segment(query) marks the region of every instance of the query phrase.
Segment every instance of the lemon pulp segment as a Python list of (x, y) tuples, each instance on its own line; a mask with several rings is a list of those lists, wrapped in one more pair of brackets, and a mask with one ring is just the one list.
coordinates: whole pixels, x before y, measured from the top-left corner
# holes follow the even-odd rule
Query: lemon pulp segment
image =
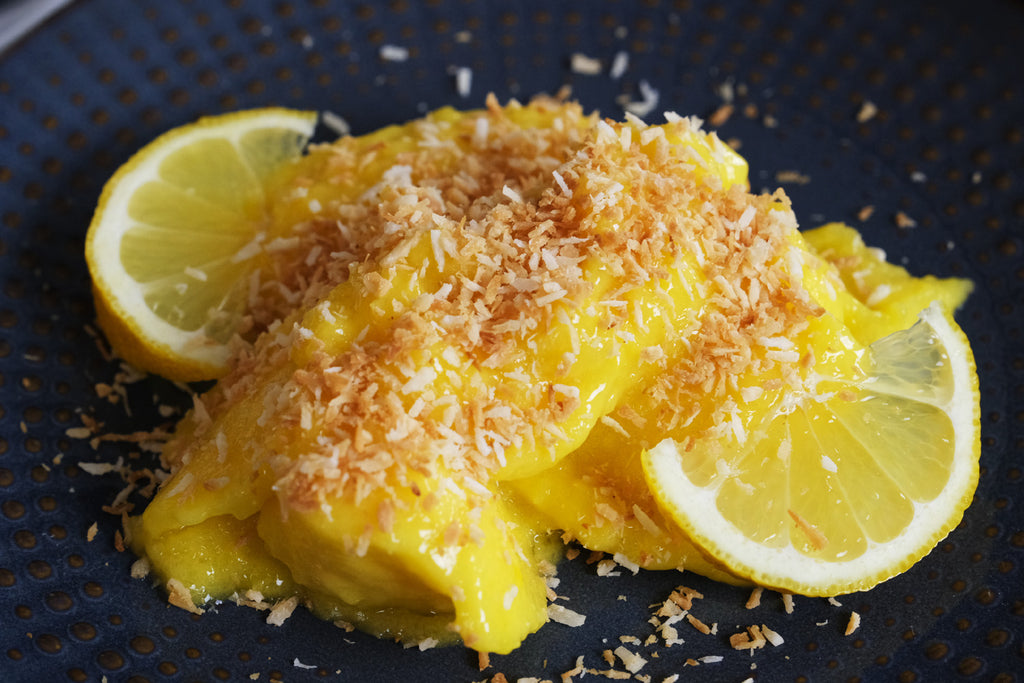
[[(881, 376), (865, 349), (904, 348), (918, 337), (876, 341), (890, 327), (907, 326), (907, 302), (933, 297), (958, 306), (969, 289), (956, 281), (922, 280), (888, 267), (841, 225), (802, 237), (785, 195), (750, 195), (745, 161), (694, 122), (672, 115), (662, 127), (584, 116), (578, 106), (540, 99), (472, 112), (441, 109), (417, 121), (315, 147), (295, 163), (253, 162), (249, 174), (262, 179), (263, 199), (239, 199), (232, 214), (263, 204), (263, 232), (242, 294), (235, 294), (228, 276), (213, 281), (205, 302), (238, 295), (259, 337), (238, 347), (225, 376), (196, 402), (162, 455), (170, 476), (142, 515), (129, 521), (133, 548), (148, 557), (160, 578), (182, 581), (198, 603), (210, 597), (277, 600), (298, 596), (322, 617), (349, 621), (374, 633), (413, 641), (458, 639), (481, 652), (508, 652), (547, 620), (546, 583), (563, 536), (645, 567), (690, 569), (728, 581), (760, 580), (686, 523), (663, 480), (679, 476), (715, 499), (721, 514), (766, 548), (789, 529), (771, 494), (792, 485), (791, 456), (778, 451), (798, 430), (831, 447), (835, 430), (847, 430), (849, 450), (820, 455), (858, 475), (865, 496), (885, 468), (865, 462), (875, 447), (859, 415), (804, 399), (859, 390), (901, 397), (928, 421), (948, 405), (911, 396), (915, 388), (939, 386), (937, 377), (894, 373), (859, 384), (849, 379)], [(897, 501), (890, 521), (850, 514), (819, 534), (836, 538), (854, 521), (879, 537), (914, 518), (914, 506), (943, 487), (934, 481), (896, 495), (880, 488), (879, 498)], [(653, 469), (645, 452), (668, 437), (683, 473)], [(797, 514), (809, 527), (827, 499), (809, 494)], [(752, 518), (733, 488), (774, 512)], [(880, 423), (905, 408), (891, 402), (870, 415)], [(173, 278), (173, 268), (155, 268), (139, 282)], [(931, 457), (938, 463), (949, 455), (940, 442)], [(179, 185), (198, 182), (175, 169)], [(886, 438), (907, 437), (897, 424)], [(799, 457), (818, 457), (802, 444)]]

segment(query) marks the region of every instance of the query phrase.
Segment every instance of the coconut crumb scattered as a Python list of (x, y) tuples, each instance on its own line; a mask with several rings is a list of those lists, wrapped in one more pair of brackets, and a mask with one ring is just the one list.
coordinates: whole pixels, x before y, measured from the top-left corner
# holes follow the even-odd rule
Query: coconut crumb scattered
[(609, 75), (612, 79), (617, 80), (621, 78), (627, 71), (629, 64), (629, 53), (624, 50), (616, 52), (609, 70)]
[(712, 627), (710, 627), (692, 614), (687, 614), (686, 619), (688, 623), (701, 633), (705, 635), (708, 635), (712, 633)]
[(86, 538), (87, 542), (92, 542), (95, 538), (98, 532), (98, 523), (94, 521), (87, 530), (86, 534)]
[(320, 113), (320, 121), (334, 133), (339, 137), (351, 134), (351, 127), (348, 121), (343, 117), (335, 112), (329, 110), (325, 110)]
[(660, 97), (660, 92), (656, 89), (646, 80), (641, 80), (638, 86), (641, 96), (641, 100), (632, 100), (627, 96), (621, 99), (625, 111), (638, 117), (644, 118), (654, 111), (658, 104)]
[(669, 595), (669, 600), (684, 610), (688, 610), (692, 609), (694, 600), (704, 598), (703, 594), (696, 590), (685, 586), (679, 586)]
[(472, 86), (473, 72), (470, 67), (461, 66), (454, 69), (454, 75), (457, 94), (462, 98), (466, 98), (471, 94)]
[(864, 222), (870, 219), (874, 213), (875, 209), (874, 205), (866, 205), (861, 208), (857, 212), (856, 216), (859, 221)]
[(482, 671), (490, 667), (490, 654), (487, 652), (478, 652), (478, 670)]
[(166, 587), (169, 595), (168, 602), (172, 605), (194, 614), (200, 615), (204, 613), (203, 609), (195, 604), (193, 600), (192, 593), (182, 582), (174, 578), (170, 578), (166, 583)]
[(712, 126), (717, 128), (722, 126), (730, 119), (733, 114), (735, 109), (732, 104), (723, 104), (716, 109), (708, 118), (708, 123)]
[(83, 462), (79, 462), (78, 467), (87, 473), (94, 476), (100, 476), (120, 469), (120, 464), (106, 463)]
[(603, 670), (593, 669), (587, 669), (586, 673), (599, 676), (613, 680), (628, 680), (634, 676), (629, 671), (623, 671), (612, 669)]
[(899, 210), (894, 217), (894, 221), (897, 227), (905, 229), (913, 228), (917, 226), (917, 221), (904, 212)]
[(602, 64), (600, 60), (593, 58), (581, 53), (572, 54), (570, 62), (571, 70), (576, 73), (586, 75), (597, 75), (601, 73), (602, 69)]
[(776, 182), (783, 184), (789, 183), (790, 184), (804, 185), (810, 183), (811, 177), (796, 170), (780, 170), (775, 175)]
[(280, 626), (292, 615), (298, 604), (298, 597), (293, 596), (279, 602), (272, 607), (265, 623), (276, 626)]
[(549, 604), (547, 610), (549, 620), (571, 627), (577, 627), (582, 626), (585, 622), (586, 616), (561, 605), (555, 604)]
[(731, 647), (736, 650), (749, 650), (760, 649), (764, 647), (768, 642), (761, 629), (758, 625), (752, 625), (747, 627), (746, 631), (731, 635), (729, 641)]
[(408, 48), (401, 46), (389, 44), (383, 44), (379, 50), (379, 55), (382, 61), (397, 62), (403, 62), (409, 59), (410, 53)]
[(866, 123), (875, 117), (878, 113), (878, 107), (871, 100), (864, 100), (862, 103), (856, 115), (856, 119), (858, 123)]
[(620, 659), (624, 667), (631, 673), (636, 674), (647, 664), (648, 660), (642, 657), (638, 654), (631, 651), (624, 646), (619, 646), (614, 651), (615, 655)]
[(132, 563), (130, 570), (130, 576), (135, 579), (142, 579), (148, 576), (151, 570), (151, 564), (147, 557), (141, 557)]
[(436, 648), (439, 644), (439, 640), (435, 638), (429, 637), (410, 645), (417, 647), (421, 652), (429, 650)]
[(73, 427), (65, 429), (65, 433), (69, 438), (78, 439), (88, 439), (93, 435), (93, 431), (87, 427)]
[(757, 586), (752, 589), (751, 593), (745, 605), (745, 609), (753, 609), (759, 606), (764, 589), (760, 586)]
[(784, 643), (783, 637), (777, 632), (763, 624), (760, 627), (761, 632), (765, 637), (773, 646), (778, 647)]
[(584, 661), (584, 656), (581, 655), (577, 657), (573, 668), (562, 673), (561, 678), (562, 683), (570, 683), (575, 676), (583, 676), (585, 672)]
[(855, 611), (852, 611), (849, 620), (845, 629), (844, 634), (846, 636), (853, 634), (859, 627), (861, 619), (859, 613)]
[(793, 594), (789, 593), (782, 593), (781, 596), (785, 613), (788, 614), (792, 614), (794, 610)]
[(613, 558), (614, 562), (620, 566), (630, 571), (634, 575), (638, 574), (640, 569), (640, 565), (632, 561), (623, 554), (621, 553), (614, 553)]

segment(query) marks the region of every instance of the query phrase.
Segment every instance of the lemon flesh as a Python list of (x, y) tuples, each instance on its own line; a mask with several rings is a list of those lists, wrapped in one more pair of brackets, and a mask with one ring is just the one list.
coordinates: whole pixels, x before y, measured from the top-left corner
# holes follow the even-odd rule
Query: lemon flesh
[(977, 482), (980, 433), (977, 378), (970, 348), (962, 332), (937, 304), (923, 311), (916, 325), (875, 342), (861, 354), (851, 350), (835, 376), (822, 376), (802, 395), (788, 394), (750, 413), (745, 438), (705, 438), (684, 451), (667, 439), (644, 454), (643, 465), (648, 484), (664, 510), (697, 545), (731, 572), (764, 586), (809, 595), (833, 595), (866, 589), (911, 567), (957, 525), (970, 502)]
[(162, 135), (135, 154), (106, 184), (87, 235), (86, 250), (99, 321), (117, 353), (138, 367), (177, 380), (211, 379), (226, 372), (229, 353), (227, 345), (243, 323), (254, 271), (267, 267), (269, 260), (263, 245), (273, 239), (272, 207), (278, 202), (274, 194), (275, 179), (286, 166), (300, 156), (316, 124), (316, 113), (272, 108), (205, 118)]

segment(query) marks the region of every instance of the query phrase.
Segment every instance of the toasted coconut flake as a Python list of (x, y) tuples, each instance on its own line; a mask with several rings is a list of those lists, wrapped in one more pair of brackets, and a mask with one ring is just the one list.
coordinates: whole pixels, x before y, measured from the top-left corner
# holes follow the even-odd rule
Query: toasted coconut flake
[(696, 590), (685, 586), (679, 586), (670, 594), (669, 599), (683, 610), (688, 610), (692, 609), (694, 600), (704, 598), (703, 594)]
[(852, 611), (849, 620), (845, 629), (844, 634), (846, 636), (853, 634), (859, 627), (861, 619), (859, 613)]
[(166, 585), (169, 594), (168, 601), (170, 604), (197, 615), (205, 613), (203, 609), (199, 607), (194, 603), (191, 591), (180, 581), (174, 578), (169, 578)]
[(878, 108), (871, 100), (864, 100), (861, 105), (856, 116), (857, 123), (866, 123), (875, 117), (878, 112)]
[(615, 553), (613, 556), (614, 561), (619, 565), (629, 570), (632, 574), (636, 575), (640, 569), (640, 565), (632, 561), (623, 553)]
[(765, 638), (774, 646), (777, 647), (784, 643), (783, 637), (775, 631), (765, 625), (761, 624), (760, 629)]
[(298, 604), (298, 597), (293, 596), (276, 603), (271, 609), (266, 620), (267, 625), (280, 626), (291, 616)]
[(777, 172), (775, 176), (776, 183), (786, 183), (802, 185), (808, 184), (811, 180), (810, 177), (795, 170), (783, 170)]
[(581, 53), (573, 53), (571, 57), (571, 68), (573, 72), (586, 75), (596, 75), (601, 73), (602, 69), (601, 60), (593, 58)]
[(586, 616), (561, 605), (553, 604), (549, 604), (547, 610), (549, 620), (571, 627), (577, 627), (582, 626), (585, 622)]
[(607, 426), (624, 437), (629, 438), (630, 436), (629, 432), (619, 423), (613, 418), (607, 415), (604, 415), (598, 420), (603, 424)]
[(609, 76), (613, 79), (618, 80), (624, 75), (628, 68), (629, 64), (629, 52), (621, 50), (615, 54), (609, 72)]
[(119, 460), (118, 464), (106, 463), (78, 462), (78, 467), (90, 475), (98, 476), (106, 474), (110, 472), (121, 471), (122, 465)]
[(461, 66), (455, 68), (454, 72), (456, 91), (459, 96), (464, 98), (470, 95), (472, 87), (473, 70), (469, 67)]
[(790, 508), (787, 512), (796, 524), (799, 529), (806, 535), (814, 548), (818, 550), (824, 549), (828, 544), (828, 539), (820, 530), (797, 513)]
[(691, 614), (687, 614), (686, 619), (690, 625), (703, 634), (707, 635), (712, 633), (712, 628), (696, 617)]
[(745, 605), (745, 609), (753, 609), (759, 606), (763, 592), (763, 587), (758, 586), (753, 589)]
[(333, 131), (336, 135), (341, 136), (347, 135), (351, 132), (351, 128), (347, 120), (333, 111), (326, 110), (321, 112), (320, 119), (322, 123)]
[(614, 651), (615, 655), (620, 659), (624, 667), (631, 673), (636, 674), (647, 664), (647, 660), (638, 654), (631, 651), (624, 646), (619, 646)]
[(88, 427), (74, 427), (65, 429), (65, 433), (69, 438), (78, 439), (87, 439), (93, 436), (94, 432)]
[(562, 683), (570, 683), (575, 676), (581, 676), (585, 673), (584, 663), (584, 657), (581, 655), (576, 658), (575, 664), (573, 668), (562, 673), (561, 678)]
[(874, 212), (875, 208), (873, 205), (866, 205), (857, 211), (856, 217), (859, 221), (864, 222), (870, 219)]
[(379, 55), (382, 61), (399, 62), (405, 62), (409, 57), (409, 49), (405, 47), (391, 44), (383, 44), (379, 50)]
[(142, 557), (134, 561), (130, 569), (130, 576), (135, 579), (142, 579), (149, 575), (151, 568), (150, 562), (147, 557)]
[(734, 111), (734, 106), (731, 104), (723, 104), (716, 109), (708, 118), (708, 123), (714, 127), (720, 127), (726, 123), (732, 115)]
[(913, 228), (917, 226), (917, 221), (904, 212), (899, 210), (894, 217), (894, 221), (897, 227), (905, 229)]

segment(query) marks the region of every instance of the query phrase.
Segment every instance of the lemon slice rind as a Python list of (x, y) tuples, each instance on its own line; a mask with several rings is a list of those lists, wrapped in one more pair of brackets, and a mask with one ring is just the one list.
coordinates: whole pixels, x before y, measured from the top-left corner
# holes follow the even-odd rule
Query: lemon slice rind
[(93, 280), (93, 289), (98, 321), (118, 354), (141, 369), (157, 372), (172, 379), (186, 381), (215, 378), (225, 371), (229, 353), (228, 347), (221, 341), (211, 338), (203, 328), (188, 330), (177, 327), (154, 313), (144, 299), (145, 286), (130, 275), (121, 262), (120, 245), (125, 233), (140, 222), (129, 217), (128, 208), (134, 194), (145, 184), (159, 179), (160, 164), (173, 153), (204, 139), (226, 140), (238, 147), (243, 137), (255, 130), (277, 128), (293, 132), (300, 151), (312, 135), (317, 121), (317, 113), (280, 108), (266, 108), (207, 117), (164, 133), (141, 149), (119, 168), (104, 187), (89, 229), (86, 244), (86, 257)]
[[(714, 486), (697, 486), (684, 471), (678, 446), (667, 438), (643, 455), (644, 472), (650, 488), (663, 509), (711, 559), (724, 565), (729, 572), (769, 588), (806, 595), (829, 596), (867, 589), (910, 568), (959, 524), (976, 488), (979, 473), (980, 433), (980, 412), (975, 364), (965, 335), (936, 303), (923, 311), (916, 325), (873, 344), (874, 371), (885, 377), (873, 389), (884, 388), (894, 396), (935, 406), (948, 416), (954, 427), (954, 452), (946, 484), (932, 500), (913, 500), (913, 518), (899, 534), (883, 543), (868, 540), (865, 552), (848, 560), (834, 561), (812, 558), (787, 543), (773, 547), (750, 538), (717, 511), (717, 497), (726, 478), (720, 478)], [(934, 403), (930, 391), (916, 391), (904, 382), (892, 381), (891, 375), (904, 373), (905, 369), (891, 367), (896, 354), (900, 363), (913, 359), (900, 349), (927, 338), (941, 345), (949, 362), (952, 386), (945, 399)]]

